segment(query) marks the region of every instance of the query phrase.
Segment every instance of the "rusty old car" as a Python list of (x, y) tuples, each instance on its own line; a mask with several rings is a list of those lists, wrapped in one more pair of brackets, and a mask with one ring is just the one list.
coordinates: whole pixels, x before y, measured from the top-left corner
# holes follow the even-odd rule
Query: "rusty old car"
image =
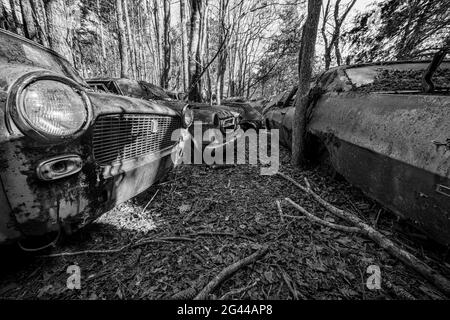
[[(315, 82), (310, 92), (307, 132), (307, 148), (310, 159), (328, 160), (334, 170), (369, 196), (400, 217), (411, 221), (435, 240), (445, 245), (450, 245), (450, 61), (443, 61), (433, 75), (434, 91), (425, 91), (423, 83), (424, 76), (430, 69), (430, 61), (407, 61), (401, 62), (377, 63), (337, 67), (321, 74)], [(281, 95), (265, 112), (266, 126), (280, 130), (280, 143), (290, 148), (294, 113), (293, 103), (296, 98), (296, 89)]]
[(239, 113), (240, 117), (240, 124), (243, 130), (245, 131), (249, 129), (259, 130), (263, 128), (264, 122), (264, 118), (262, 114), (257, 110), (256, 106), (259, 103), (252, 101), (246, 101), (243, 99), (224, 99), (221, 103), (226, 106)]
[[(121, 95), (152, 101), (162, 101), (176, 111), (180, 111), (187, 105), (193, 110), (194, 125), (190, 127), (190, 133), (195, 139), (195, 145), (197, 150), (201, 151), (205, 149), (217, 149), (233, 143), (241, 137), (242, 133), (240, 129), (240, 118), (239, 113), (226, 106), (214, 106), (204, 103), (191, 102), (187, 103), (177, 99), (173, 99), (165, 90), (160, 87), (146, 81), (123, 78), (99, 78), (95, 79), (88, 79), (87, 82), (92, 88), (98, 91), (110, 92)], [(204, 135), (209, 129), (214, 129), (219, 131), (223, 137), (222, 139), (214, 135), (213, 131), (211, 135)], [(198, 133), (193, 131), (201, 125), (201, 127)]]
[[(94, 92), (65, 59), (53, 51), (12, 33), (0, 29), (0, 243), (17, 242), (30, 250), (36, 249), (30, 239), (59, 235), (63, 232), (70, 232), (84, 226), (115, 206), (141, 193), (163, 177), (182, 158), (183, 140), (192, 121), (192, 114), (186, 107), (182, 113), (169, 108), (164, 102), (147, 101), (106, 93)], [(171, 137), (178, 130), (180, 136)]]

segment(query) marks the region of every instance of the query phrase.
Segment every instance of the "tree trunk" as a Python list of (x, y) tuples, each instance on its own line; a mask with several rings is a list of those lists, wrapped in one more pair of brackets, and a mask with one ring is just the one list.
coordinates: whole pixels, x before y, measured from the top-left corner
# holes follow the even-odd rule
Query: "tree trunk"
[(123, 0), (123, 15), (125, 19), (125, 26), (126, 38), (128, 42), (127, 49), (128, 54), (129, 52), (129, 66), (130, 70), (127, 73), (134, 78), (135, 78), (135, 70), (136, 70), (134, 53), (133, 50), (134, 44), (130, 21), (129, 16), (129, 11), (128, 0)]
[(0, 0), (0, 27), (5, 28), (3, 29), (9, 30), (15, 32), (16, 28), (13, 18), (10, 5), (9, 0)]
[(36, 41), (38, 40), (38, 37), (36, 28), (32, 12), (32, 7), (30, 1), (31, 0), (20, 0), (20, 5), (22, 13), (22, 18), (24, 25), (25, 36), (29, 39)]
[(187, 92), (189, 88), (189, 60), (188, 58), (189, 54), (188, 39), (187, 30), (188, 30), (186, 10), (186, 0), (180, 0), (180, 7), (181, 29), (181, 33), (182, 57), (183, 79), (183, 83), (184, 91)]
[(163, 67), (163, 71), (161, 83), (163, 88), (168, 89), (169, 84), (169, 80), (171, 68), (171, 54), (170, 31), (170, 0), (164, 0), (164, 24), (163, 22), (164, 31), (163, 29), (164, 35), (163, 39), (164, 41), (164, 45), (163, 49), (164, 53)]
[(8, 29), (7, 24), (7, 22), (6, 17), (7, 17), (5, 8), (4, 7), (3, 2), (0, 0), (0, 28), (4, 29)]
[(138, 37), (139, 43), (138, 52), (139, 58), (141, 62), (141, 67), (140, 80), (147, 80), (147, 58), (146, 60), (144, 41), (146, 27), (145, 26), (145, 21), (144, 14), (146, 14), (145, 9), (145, 0), (144, 3), (141, 2), (138, 7)]
[[(150, 82), (157, 83), (157, 77), (159, 70), (159, 63), (158, 48), (156, 40), (155, 32), (153, 15), (151, 13), (153, 9), (152, 5), (151, 0), (144, 1), (145, 7), (145, 29), (144, 33), (148, 39), (146, 42), (149, 53), (152, 61), (148, 63), (152, 66), (150, 70)], [(149, 59), (148, 55), (146, 58)]]
[(45, 12), (43, 0), (30, 0), (31, 7), (32, 9), (32, 13), (35, 21), (35, 25), (36, 25), (39, 31), (38, 34), (40, 43), (45, 46), (48, 47), (50, 46), (49, 42), (48, 33), (48, 28), (47, 30), (48, 24), (46, 14)]
[[(228, 53), (226, 44), (224, 45), (222, 50), (220, 50), (218, 60), (217, 72), (216, 83), (216, 102), (219, 106), (223, 97), (224, 81), (224, 76), (226, 71), (227, 59), (227, 55)], [(226, 18), (229, 0), (220, 0), (219, 13), (219, 44), (221, 44), (228, 41), (225, 26), (226, 22)]]
[(342, 58), (340, 50), (340, 39), (338, 38), (335, 43), (334, 45), (335, 51), (336, 63), (339, 67), (342, 63)]
[(25, 35), (24, 24), (23, 24), (21, 8), (19, 0), (10, 0), (11, 9), (12, 9), (11, 13), (16, 26), (16, 33), (21, 35)]
[(102, 75), (106, 72), (105, 66), (106, 58), (106, 51), (104, 41), (103, 29), (103, 25), (100, 8), (100, 0), (96, 0), (96, 10), (97, 16), (99, 20), (99, 33), (101, 52), (101, 56), (99, 60), (99, 64)]
[(308, 0), (308, 15), (303, 27), (300, 52), (299, 55), (299, 81), (297, 95), (295, 105), (295, 113), (293, 125), (292, 150), (292, 165), (303, 165), (305, 162), (305, 147), (306, 125), (306, 113), (308, 105), (306, 97), (309, 90), (312, 73), (312, 69), (316, 42), (318, 25), (320, 14), (321, 0)]
[(154, 0), (153, 6), (154, 22), (155, 37), (154, 38), (157, 55), (158, 65), (157, 63), (158, 69), (158, 73), (157, 75), (159, 84), (161, 85), (162, 74), (163, 70), (163, 51), (161, 43), (161, 32), (160, 17), (159, 2), (158, 0)]
[(69, 45), (69, 38), (68, 30), (64, 27), (67, 27), (67, 19), (65, 1), (63, 0), (51, 0), (44, 2), (47, 17), (48, 29), (48, 34), (51, 48), (66, 58), (69, 62), (73, 64), (72, 50)]
[(197, 57), (196, 76), (199, 81), (200, 90), (201, 96), (203, 101), (208, 99), (207, 88), (207, 83), (201, 79), (203, 73), (205, 69), (205, 63), (209, 58), (207, 52), (207, 45), (208, 23), (208, 13), (209, 13), (207, 0), (205, 0), (206, 4), (201, 12), (200, 35), (200, 39)]
[(201, 87), (198, 70), (199, 72), (199, 60), (201, 55), (200, 51), (201, 41), (201, 24), (202, 12), (204, 12), (205, 2), (207, 0), (190, 0), (191, 8), (191, 29), (190, 34), (189, 57), (189, 100), (201, 102)]
[(128, 45), (126, 35), (124, 20), (123, 13), (123, 5), (122, 0), (116, 0), (117, 25), (118, 29), (119, 50), (120, 56), (121, 67), (120, 76), (124, 78), (129, 78), (129, 66)]

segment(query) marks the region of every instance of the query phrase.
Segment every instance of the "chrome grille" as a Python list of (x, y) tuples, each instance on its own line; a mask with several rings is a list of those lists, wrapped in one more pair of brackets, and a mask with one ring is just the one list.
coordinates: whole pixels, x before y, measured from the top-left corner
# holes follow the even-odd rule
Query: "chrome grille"
[(106, 165), (124, 161), (140, 156), (148, 155), (174, 145), (176, 142), (171, 140), (171, 136), (173, 131), (181, 127), (181, 119), (178, 117), (138, 114), (116, 114), (100, 116), (96, 121), (93, 128), (93, 146), (94, 156), (97, 162), (101, 165)]

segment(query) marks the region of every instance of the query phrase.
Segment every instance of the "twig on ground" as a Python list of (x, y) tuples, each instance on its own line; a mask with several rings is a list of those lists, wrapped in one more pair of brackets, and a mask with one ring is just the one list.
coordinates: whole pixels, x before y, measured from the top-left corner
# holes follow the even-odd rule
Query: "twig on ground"
[(58, 257), (73, 256), (85, 254), (108, 254), (117, 253), (122, 251), (130, 247), (134, 248), (143, 245), (151, 243), (165, 242), (169, 243), (173, 241), (195, 241), (195, 239), (184, 237), (165, 237), (161, 238), (144, 239), (134, 244), (129, 244), (116, 249), (107, 250), (89, 250), (74, 252), (67, 252), (38, 256), (44, 258), (53, 258)]
[(283, 217), (295, 219), (300, 220), (306, 219), (308, 217), (304, 216), (300, 216), (288, 215), (285, 215), (287, 214), (283, 215)]
[(300, 189), (309, 194), (320, 204), (326, 209), (333, 214), (361, 229), (361, 233), (378, 244), (381, 247), (394, 257), (398, 259), (428, 280), (437, 288), (447, 295), (450, 295), (450, 281), (413, 255), (394, 244), (393, 242), (381, 233), (370, 226), (354, 215), (348, 212), (338, 208), (326, 201), (313, 191), (307, 179), (305, 178), (306, 188), (291, 178), (281, 173), (277, 174), (299, 187)]
[(185, 237), (163, 237), (161, 238), (151, 238), (143, 239), (132, 245), (133, 248), (143, 245), (154, 243), (166, 242), (168, 243), (172, 242), (185, 241), (194, 241), (196, 240), (191, 238)]
[(377, 214), (376, 219), (375, 219), (373, 227), (376, 228), (377, 225), (381, 214), (382, 213), (382, 209), (379, 209), (379, 210)]
[(284, 217), (283, 210), (282, 212), (281, 202), (278, 200), (276, 200), (276, 203), (279, 215), (282, 223), (284, 223), (285, 222)]
[(269, 248), (268, 247), (264, 247), (251, 255), (243, 259), (236, 262), (229, 266), (224, 269), (209, 282), (193, 300), (205, 300), (209, 294), (213, 291), (225, 280), (232, 275), (241, 268), (242, 268), (252, 263), (258, 259), (266, 254)]
[(278, 268), (280, 271), (283, 279), (285, 283), (292, 295), (294, 300), (299, 300), (297, 289), (296, 291), (292, 285), (291, 281), (291, 279), (285, 270), (278, 266)]
[(215, 170), (225, 169), (233, 167), (237, 167), (236, 166), (235, 164), (214, 164), (210, 166), (212, 167), (211, 168)]
[(197, 291), (194, 287), (190, 287), (177, 293), (171, 296), (170, 299), (175, 300), (188, 300), (193, 299), (196, 295)]
[(254, 287), (259, 283), (260, 279), (257, 279), (256, 281), (251, 284), (241, 288), (233, 290), (224, 294), (219, 300), (226, 300), (235, 295), (245, 292)]
[(142, 211), (143, 215), (144, 214), (147, 208), (151, 203), (154, 199), (158, 193), (159, 191), (159, 189), (158, 189), (146, 205)]
[(221, 232), (215, 232), (205, 231), (201, 231), (192, 234), (188, 234), (185, 236), (189, 237), (193, 237), (210, 236), (221, 236), (238, 238), (242, 238), (248, 240), (253, 241), (255, 240), (251, 238), (244, 235), (236, 234), (237, 233)]
[[(304, 214), (309, 220), (330, 228), (341, 231), (353, 233), (359, 233), (361, 232), (360, 228), (355, 227), (351, 227), (335, 224), (324, 220), (310, 213), (305, 209), (293, 201), (289, 198), (284, 199), (298, 210)], [(293, 218), (299, 218), (301, 217), (291, 216)]]
[(398, 297), (405, 300), (416, 300), (416, 298), (408, 292), (402, 288), (394, 284), (387, 280), (384, 280), (383, 283), (389, 291), (396, 295)]
[(89, 250), (74, 252), (66, 252), (39, 256), (39, 257), (44, 258), (51, 258), (60, 257), (73, 256), (85, 254), (105, 254), (118, 253), (131, 246), (131, 244), (129, 244), (116, 249), (106, 250)]

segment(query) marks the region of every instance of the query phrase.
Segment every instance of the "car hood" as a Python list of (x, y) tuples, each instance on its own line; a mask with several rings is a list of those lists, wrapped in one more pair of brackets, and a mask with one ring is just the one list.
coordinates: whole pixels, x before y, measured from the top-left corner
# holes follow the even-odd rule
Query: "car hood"
[(172, 108), (164, 101), (150, 101), (107, 93), (103, 93), (91, 91), (87, 93), (93, 107), (94, 118), (101, 114), (139, 113), (149, 113), (170, 116), (178, 116), (181, 114)]

